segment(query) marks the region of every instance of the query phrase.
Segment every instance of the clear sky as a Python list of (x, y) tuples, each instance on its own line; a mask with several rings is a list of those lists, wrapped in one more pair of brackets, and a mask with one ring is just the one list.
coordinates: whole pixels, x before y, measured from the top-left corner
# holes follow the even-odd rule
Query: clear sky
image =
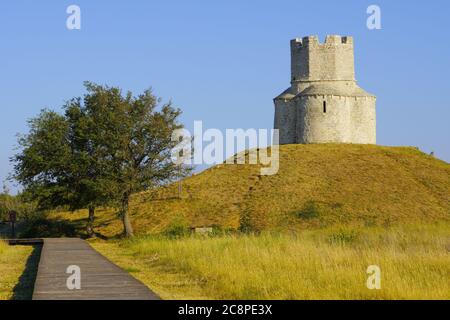
[[(151, 86), (157, 95), (171, 100), (184, 111), (182, 119), (187, 128), (192, 128), (194, 120), (202, 120), (206, 128), (272, 128), (274, 109), (272, 99), (290, 85), (290, 66), (289, 39), (312, 34), (319, 36), (322, 41), (327, 34), (353, 35), (355, 44), (356, 77), (361, 87), (377, 96), (378, 143), (382, 145), (401, 145), (416, 146), (426, 152), (434, 151), (437, 157), (450, 162), (450, 82), (448, 78), (450, 73), (450, 1), (242, 1), (186, 1), (64, 0), (30, 1), (13, 0), (0, 2), (0, 98), (2, 111), (0, 121), (0, 180), (4, 179), (11, 170), (9, 158), (14, 152), (17, 132), (26, 133), (26, 121), (45, 107), (59, 110), (66, 99), (83, 94), (83, 80), (118, 86), (137, 93)], [(381, 9), (382, 30), (370, 30), (366, 27), (367, 7), (376, 3)], [(76, 3), (81, 9), (81, 30), (66, 29), (67, 7)]]

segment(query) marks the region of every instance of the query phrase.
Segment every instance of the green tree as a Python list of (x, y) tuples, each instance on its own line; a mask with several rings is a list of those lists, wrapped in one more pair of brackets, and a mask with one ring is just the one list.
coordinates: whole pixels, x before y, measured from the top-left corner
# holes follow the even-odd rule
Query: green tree
[(68, 177), (67, 174), (67, 168), (71, 160), (71, 152), (68, 140), (69, 125), (64, 116), (49, 110), (42, 110), (40, 114), (35, 118), (29, 120), (29, 133), (18, 137), (18, 143), (21, 150), (11, 159), (14, 163), (14, 173), (13, 178), (20, 182), (24, 188), (24, 197), (35, 200), (40, 208), (50, 208), (64, 204), (68, 201), (69, 192), (67, 186)]
[(107, 204), (109, 200), (101, 176), (101, 171), (97, 165), (95, 150), (92, 144), (90, 122), (86, 116), (80, 103), (80, 99), (74, 99), (65, 104), (66, 115), (61, 115), (53, 111), (44, 110), (35, 118), (29, 121), (30, 133), (19, 137), (20, 152), (14, 156), (12, 160), (15, 164), (14, 169), (14, 178), (24, 186), (24, 197), (32, 201), (36, 201), (39, 209), (49, 209), (59, 206), (69, 206), (71, 210), (87, 208), (89, 212), (87, 227), (87, 233), (90, 237), (94, 235), (93, 225), (96, 206)]
[(14, 197), (6, 193), (0, 193), (0, 222), (9, 220), (8, 219), (8, 213), (13, 209), (15, 201), (14, 202)]
[(157, 186), (185, 175), (192, 169), (185, 166), (180, 173), (180, 167), (171, 161), (171, 152), (177, 142), (171, 140), (174, 131), (183, 127), (178, 121), (181, 111), (172, 107), (171, 103), (161, 104), (161, 100), (153, 95), (151, 90), (147, 90), (142, 94), (136, 97), (129, 92), (123, 96), (120, 88), (102, 86), (91, 83), (85, 83), (88, 92), (84, 100), (87, 115), (95, 125), (92, 129), (96, 148), (101, 151), (97, 154), (99, 163), (108, 182), (114, 203), (118, 206), (126, 236), (132, 236), (134, 232), (129, 216), (129, 202), (132, 194)]
[(4, 192), (0, 194), (0, 222), (9, 221), (9, 213), (14, 210), (17, 214), (17, 219), (21, 221), (31, 221), (35, 217), (37, 217), (40, 213), (36, 208), (34, 203), (25, 201), (21, 194), (14, 196)]
[(71, 155), (71, 160), (67, 167), (67, 184), (69, 197), (67, 202), (71, 210), (75, 210), (84, 208), (88, 208), (88, 215), (87, 232), (90, 237), (94, 235), (94, 226), (95, 211), (97, 207), (108, 205), (111, 199), (112, 189), (113, 184), (107, 178), (101, 165), (101, 153), (99, 153), (99, 144), (96, 143), (95, 130), (95, 124), (87, 114), (87, 109), (81, 103), (81, 98), (74, 98), (65, 105), (65, 116), (69, 126), (68, 140), (70, 145)]
[(87, 230), (89, 235), (93, 235), (93, 224), (96, 207), (110, 205), (117, 207), (123, 222), (125, 235), (132, 236), (133, 230), (129, 216), (129, 204), (131, 195), (186, 175), (191, 168), (179, 166), (172, 162), (171, 151), (177, 142), (172, 140), (173, 131), (182, 127), (178, 120), (181, 111), (172, 107), (170, 103), (164, 104), (148, 90), (135, 98), (130, 91), (124, 96), (119, 88), (97, 85), (86, 81), (87, 93), (81, 98), (75, 98), (66, 103), (64, 116), (50, 110), (44, 110), (35, 118), (29, 121), (29, 133), (19, 137), (20, 152), (13, 157), (14, 167), (14, 178), (24, 186), (24, 196), (36, 202), (40, 208), (52, 208), (67, 204), (72, 210), (84, 208), (89, 208)]

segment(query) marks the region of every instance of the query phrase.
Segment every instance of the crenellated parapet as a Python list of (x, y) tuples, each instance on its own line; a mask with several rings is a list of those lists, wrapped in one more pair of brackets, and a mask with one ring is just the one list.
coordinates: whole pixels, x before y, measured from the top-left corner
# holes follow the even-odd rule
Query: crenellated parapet
[(343, 37), (335, 35), (330, 35), (326, 37), (324, 44), (320, 42), (317, 36), (310, 36), (297, 39), (291, 40), (291, 82), (299, 82), (325, 80), (355, 81), (354, 67), (353, 44), (353, 38), (348, 36)]

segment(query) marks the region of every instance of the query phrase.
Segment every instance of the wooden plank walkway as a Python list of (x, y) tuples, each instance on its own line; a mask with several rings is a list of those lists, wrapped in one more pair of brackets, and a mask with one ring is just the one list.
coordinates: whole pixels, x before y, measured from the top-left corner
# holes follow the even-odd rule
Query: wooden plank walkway
[[(95, 250), (85, 241), (80, 239), (66, 238), (59, 239), (43, 239), (43, 245), (33, 295), (33, 300), (156, 300), (160, 298), (145, 286), (145, 285), (111, 262)], [(81, 289), (69, 290), (66, 283), (71, 274), (66, 273), (67, 269), (70, 265), (75, 265), (79, 267), (81, 271)]]

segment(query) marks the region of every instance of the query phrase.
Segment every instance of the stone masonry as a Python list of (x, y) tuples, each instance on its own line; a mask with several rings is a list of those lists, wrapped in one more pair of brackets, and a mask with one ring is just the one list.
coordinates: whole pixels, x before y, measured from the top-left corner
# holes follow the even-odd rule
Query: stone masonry
[(274, 99), (275, 107), (274, 127), (279, 130), (280, 144), (317, 143), (343, 143), (376, 144), (376, 97), (366, 92), (358, 86), (355, 79), (353, 45), (353, 38), (331, 35), (326, 37), (325, 43), (320, 43), (317, 36), (310, 36), (291, 41), (291, 87)]

